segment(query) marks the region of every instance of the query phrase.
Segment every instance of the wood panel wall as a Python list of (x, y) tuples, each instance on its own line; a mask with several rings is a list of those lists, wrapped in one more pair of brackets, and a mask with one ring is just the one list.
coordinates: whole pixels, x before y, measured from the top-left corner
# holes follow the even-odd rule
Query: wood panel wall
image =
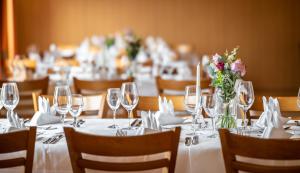
[(16, 33), (17, 49), (19, 53), (24, 53), (28, 45), (33, 43), (39, 45), (41, 49), (46, 49), (53, 42), (60, 44), (79, 44), (84, 38), (97, 34), (106, 34), (129, 27), (142, 36), (150, 35), (161, 36), (174, 45), (181, 43), (188, 43), (194, 46), (197, 52), (201, 54), (212, 54), (216, 52), (221, 53), (226, 49), (230, 49), (238, 45), (240, 46), (240, 56), (245, 62), (247, 66), (247, 74), (246, 79), (253, 81), (256, 92), (266, 92), (274, 94), (296, 95), (300, 82), (299, 72), (300, 60), (300, 1), (293, 0), (171, 0), (15, 0)]

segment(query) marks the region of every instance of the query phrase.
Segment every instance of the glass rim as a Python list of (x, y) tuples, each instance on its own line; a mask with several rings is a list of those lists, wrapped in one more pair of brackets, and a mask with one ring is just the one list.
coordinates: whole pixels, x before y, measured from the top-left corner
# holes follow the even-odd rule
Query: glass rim
[[(2, 85), (7, 85), (11, 84), (16, 85), (18, 83), (14, 82), (5, 82), (1, 85), (4, 86)], [(2, 88), (1, 86), (0, 88)]]
[(111, 90), (122, 90), (119, 88), (109, 88), (108, 87), (107, 92)]

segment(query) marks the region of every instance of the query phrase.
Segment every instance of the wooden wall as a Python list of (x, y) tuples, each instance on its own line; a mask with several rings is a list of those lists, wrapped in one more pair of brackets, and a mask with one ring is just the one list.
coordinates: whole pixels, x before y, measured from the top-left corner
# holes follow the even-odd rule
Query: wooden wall
[(161, 36), (174, 45), (181, 43), (188, 43), (194, 46), (198, 53), (203, 54), (222, 53), (226, 48), (230, 49), (238, 45), (240, 46), (240, 56), (246, 62), (248, 72), (245, 78), (253, 81), (256, 92), (266, 91), (277, 94), (296, 95), (300, 82), (300, 1), (296, 0), (15, 0), (16, 33), (17, 49), (19, 53), (24, 53), (28, 45), (33, 43), (39, 45), (41, 49), (46, 49), (50, 43), (54, 42), (60, 44), (78, 44), (86, 37), (96, 34), (105, 34), (117, 31), (129, 27), (142, 36), (148, 35)]

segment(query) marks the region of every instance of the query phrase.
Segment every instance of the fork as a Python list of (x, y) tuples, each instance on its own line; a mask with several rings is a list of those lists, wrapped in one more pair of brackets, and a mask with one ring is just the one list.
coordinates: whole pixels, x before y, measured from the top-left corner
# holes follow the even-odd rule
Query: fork
[(116, 135), (117, 136), (127, 136), (127, 132), (122, 130), (117, 130)]

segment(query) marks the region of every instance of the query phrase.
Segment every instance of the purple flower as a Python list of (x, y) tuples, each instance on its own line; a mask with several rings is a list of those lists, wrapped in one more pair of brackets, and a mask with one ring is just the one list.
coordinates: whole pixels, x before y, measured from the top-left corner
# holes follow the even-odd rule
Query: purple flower
[(246, 74), (245, 64), (244, 66), (243, 62), (239, 59), (235, 61), (231, 64), (231, 70), (235, 72), (235, 73), (239, 73), (242, 77), (243, 76)]

